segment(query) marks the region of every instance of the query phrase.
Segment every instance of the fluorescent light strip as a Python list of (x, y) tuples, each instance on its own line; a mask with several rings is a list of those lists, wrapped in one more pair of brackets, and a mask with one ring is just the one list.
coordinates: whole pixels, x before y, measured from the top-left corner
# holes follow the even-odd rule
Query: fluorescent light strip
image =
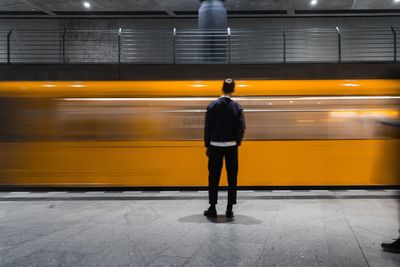
[(187, 97), (177, 98), (166, 98), (168, 97), (163, 98), (159, 98), (159, 97), (155, 98), (151, 98), (147, 97), (142, 98), (138, 97), (140, 98), (63, 98), (60, 100), (67, 101), (208, 101), (216, 99), (214, 98), (210, 98), (212, 97), (206, 98)]
[[(393, 109), (370, 109), (367, 108), (363, 109), (244, 109), (244, 112), (251, 112), (249, 113), (258, 112), (350, 112), (363, 111), (376, 112), (393, 111)], [(181, 110), (165, 110), (160, 112), (167, 113), (203, 113), (207, 111), (204, 109), (183, 109)]]
[[(271, 97), (267, 98), (261, 97), (233, 97), (234, 100), (241, 101), (246, 101), (250, 100), (255, 101), (294, 101), (319, 100), (379, 100), (400, 99), (400, 96), (335, 96), (331, 97), (330, 96), (326, 97), (289, 97), (285, 98), (279, 97)], [(215, 100), (215, 97), (167, 97), (163, 98), (157, 97), (156, 98), (146, 97), (142, 98), (138, 97), (139, 98), (62, 98), (57, 100), (68, 101), (210, 101)]]

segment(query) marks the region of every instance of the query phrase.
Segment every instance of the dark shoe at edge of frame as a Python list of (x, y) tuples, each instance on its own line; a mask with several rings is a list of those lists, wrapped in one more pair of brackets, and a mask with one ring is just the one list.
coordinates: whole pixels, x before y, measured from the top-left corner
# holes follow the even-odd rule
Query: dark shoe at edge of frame
[(217, 213), (216, 209), (208, 209), (204, 211), (204, 216), (208, 217), (209, 218), (217, 218)]
[(234, 217), (234, 213), (233, 210), (227, 209), (225, 214), (227, 218), (233, 218)]
[(395, 242), (389, 243), (382, 243), (381, 246), (383, 250), (388, 252), (395, 253), (400, 253), (400, 238), (399, 238), (394, 241)]

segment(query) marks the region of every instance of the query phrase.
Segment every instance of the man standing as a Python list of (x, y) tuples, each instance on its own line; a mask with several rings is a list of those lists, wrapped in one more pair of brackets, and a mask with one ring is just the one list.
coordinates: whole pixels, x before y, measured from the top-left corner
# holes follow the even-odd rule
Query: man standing
[[(381, 246), (383, 250), (388, 252), (395, 253), (400, 253), (400, 238), (398, 238), (393, 241), (394, 242), (388, 243), (382, 243)], [(398, 131), (400, 126), (400, 120), (398, 117), (397, 119), (393, 119), (389, 120), (381, 121), (381, 123), (392, 127), (396, 127), (397, 129), (396, 134), (396, 138), (399, 139), (400, 139), (399, 135), (400, 131)], [(400, 198), (398, 198), (399, 204), (400, 206)], [(397, 146), (397, 151), (398, 153), (399, 149)], [(400, 185), (400, 181), (398, 181), (398, 185)], [(393, 156), (397, 156), (399, 155), (395, 155)]]
[(209, 104), (207, 111), (205, 120), (204, 139), (206, 149), (206, 153), (208, 157), (208, 166), (209, 174), (208, 178), (209, 186), (209, 199), (210, 207), (203, 212), (206, 217), (217, 218), (216, 206), (218, 197), (218, 190), (220, 177), (224, 158), (228, 177), (228, 203), (226, 211), (226, 216), (230, 218), (234, 216), (233, 209), (233, 205), (236, 204), (237, 190), (238, 156), (238, 146), (240, 146), (245, 130), (245, 121), (242, 108), (239, 104), (231, 99), (231, 96), (234, 91), (235, 85), (233, 79), (226, 79), (223, 84), (223, 95)]

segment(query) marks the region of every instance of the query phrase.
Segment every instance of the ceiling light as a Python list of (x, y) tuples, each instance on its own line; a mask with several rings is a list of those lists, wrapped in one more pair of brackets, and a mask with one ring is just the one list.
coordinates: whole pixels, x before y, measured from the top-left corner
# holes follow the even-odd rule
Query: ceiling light
[(400, 0), (394, 0), (394, 3), (400, 3)]
[(309, 3), (313, 6), (314, 6), (318, 4), (318, 0), (313, 0)]
[(83, 4), (84, 7), (89, 9), (90, 7), (91, 9), (91, 3), (87, 1), (84, 1)]

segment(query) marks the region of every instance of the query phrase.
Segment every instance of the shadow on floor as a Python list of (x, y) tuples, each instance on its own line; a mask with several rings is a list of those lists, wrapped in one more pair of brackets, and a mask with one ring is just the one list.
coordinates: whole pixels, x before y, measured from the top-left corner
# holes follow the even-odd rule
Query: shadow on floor
[(250, 225), (255, 225), (260, 224), (263, 222), (262, 221), (249, 216), (243, 215), (237, 215), (236, 214), (234, 218), (227, 218), (226, 216), (222, 215), (218, 215), (217, 218), (208, 218), (201, 214), (195, 214), (197, 215), (192, 215), (181, 218), (177, 221), (187, 223), (227, 223), (231, 224)]

